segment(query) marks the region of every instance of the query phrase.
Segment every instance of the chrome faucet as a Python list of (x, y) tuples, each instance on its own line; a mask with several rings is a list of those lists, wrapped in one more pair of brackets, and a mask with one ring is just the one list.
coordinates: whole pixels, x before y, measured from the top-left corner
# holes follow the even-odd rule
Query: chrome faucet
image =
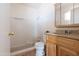
[(68, 35), (72, 34), (72, 30), (65, 30), (65, 34)]

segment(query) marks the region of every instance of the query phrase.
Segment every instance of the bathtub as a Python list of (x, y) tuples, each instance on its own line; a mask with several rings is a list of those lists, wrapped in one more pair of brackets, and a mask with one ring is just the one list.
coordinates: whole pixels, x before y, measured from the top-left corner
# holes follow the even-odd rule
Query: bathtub
[(11, 48), (11, 52), (10, 50), (11, 54), (9, 55), (14, 56), (35, 56), (36, 51), (35, 53), (36, 50), (34, 44), (27, 44), (19, 47)]

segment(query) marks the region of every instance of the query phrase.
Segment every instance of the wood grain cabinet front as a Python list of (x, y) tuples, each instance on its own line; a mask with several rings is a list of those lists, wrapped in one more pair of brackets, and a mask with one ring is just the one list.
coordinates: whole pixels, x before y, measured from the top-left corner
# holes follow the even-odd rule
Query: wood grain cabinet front
[(49, 56), (78, 56), (79, 54), (79, 41), (74, 39), (72, 39), (65, 37), (61, 37), (53, 35), (47, 35), (46, 46), (46, 55)]
[(47, 42), (46, 51), (46, 55), (49, 56), (56, 56), (56, 44), (53, 44), (49, 42)]
[(74, 51), (68, 48), (60, 46), (58, 46), (58, 56), (77, 56), (77, 52)]
[(51, 35), (47, 35), (46, 44), (46, 55), (49, 56), (56, 56), (56, 43), (55, 45), (56, 41), (56, 36), (51, 37), (53, 36)]

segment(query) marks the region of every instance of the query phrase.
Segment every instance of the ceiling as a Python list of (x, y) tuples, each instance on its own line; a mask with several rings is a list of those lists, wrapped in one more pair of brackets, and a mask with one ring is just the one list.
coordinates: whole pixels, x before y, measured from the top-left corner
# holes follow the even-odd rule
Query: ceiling
[(15, 5), (20, 5), (27, 6), (35, 8), (39, 8), (40, 6), (46, 4), (44, 5), (51, 4), (55, 4), (53, 3), (14, 3), (10, 4), (14, 6)]

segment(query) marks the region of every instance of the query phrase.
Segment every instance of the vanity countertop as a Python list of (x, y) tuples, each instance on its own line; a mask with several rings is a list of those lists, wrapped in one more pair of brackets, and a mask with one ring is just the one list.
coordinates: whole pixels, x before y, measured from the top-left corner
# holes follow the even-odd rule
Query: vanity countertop
[(63, 33), (63, 35), (50, 33), (45, 34), (48, 35), (50, 35), (62, 37), (68, 38), (72, 39), (77, 40), (79, 41), (79, 35), (64, 35)]

